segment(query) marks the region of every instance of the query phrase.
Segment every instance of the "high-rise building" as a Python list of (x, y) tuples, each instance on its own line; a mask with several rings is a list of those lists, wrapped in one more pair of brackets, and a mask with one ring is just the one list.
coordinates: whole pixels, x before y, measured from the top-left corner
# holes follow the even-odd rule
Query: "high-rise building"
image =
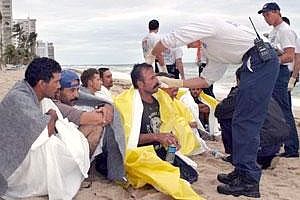
[(32, 32), (36, 32), (36, 19), (30, 19), (29, 17), (26, 19), (14, 19), (14, 23), (12, 24), (19, 24), (21, 29), (23, 30), (25, 35), (29, 35)]
[(0, 9), (2, 16), (2, 29), (1, 36), (2, 44), (4, 48), (9, 44), (11, 44), (11, 40), (12, 24), (12, 0), (0, 0)]
[(41, 40), (38, 40), (36, 43), (36, 55), (40, 57), (48, 57), (48, 49), (46, 45), (46, 43)]
[(39, 40), (36, 43), (36, 55), (40, 57), (46, 57), (54, 59), (54, 47), (53, 43), (43, 42), (45, 41)]
[(48, 58), (54, 59), (54, 47), (53, 43), (48, 43)]

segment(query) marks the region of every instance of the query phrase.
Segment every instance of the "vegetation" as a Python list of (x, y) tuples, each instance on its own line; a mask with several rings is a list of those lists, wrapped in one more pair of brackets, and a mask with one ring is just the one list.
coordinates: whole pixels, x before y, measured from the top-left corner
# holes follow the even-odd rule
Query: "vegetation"
[(16, 44), (16, 46), (12, 45), (7, 45), (7, 46), (4, 51), (4, 60), (6, 64), (27, 64), (36, 56), (35, 53), (35, 47), (36, 43), (37, 33), (33, 32), (29, 33), (31, 34), (26, 34), (22, 27), (21, 28), (20, 24), (16, 24), (13, 26), (12, 33), (12, 38), (15, 38)]
[(31, 34), (26, 34), (22, 27), (21, 28), (20, 24), (15, 24), (12, 30), (12, 34), (11, 38), (15, 40), (16, 44), (15, 45), (11, 44), (6, 46), (2, 53), (3, 61), (4, 64), (22, 64), (26, 65), (27, 64), (35, 57), (36, 57), (35, 52), (35, 47), (36, 43), (37, 33), (33, 32), (29, 33)]

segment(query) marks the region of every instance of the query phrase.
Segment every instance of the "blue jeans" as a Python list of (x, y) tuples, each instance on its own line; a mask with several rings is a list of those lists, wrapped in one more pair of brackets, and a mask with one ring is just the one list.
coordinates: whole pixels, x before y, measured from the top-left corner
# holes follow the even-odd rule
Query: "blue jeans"
[[(219, 122), (221, 127), (221, 131), (222, 139), (225, 151), (225, 153), (230, 154), (232, 154), (232, 127), (231, 129), (232, 120), (230, 119), (220, 119)], [(280, 144), (273, 144), (275, 145), (262, 146), (260, 145), (257, 155), (257, 160), (262, 160), (266, 157), (274, 157), (279, 150), (280, 148)]]
[(290, 97), (288, 93), (288, 84), (290, 76), (290, 73), (287, 67), (288, 66), (284, 66), (280, 65), (280, 71), (273, 92), (273, 97), (278, 103), (283, 113), (288, 126), (289, 126), (290, 131), (290, 135), (288, 140), (284, 143), (285, 152), (291, 154), (298, 153), (299, 147), (299, 142), (298, 135), (294, 119), (290, 102)]
[(252, 72), (247, 67), (247, 59), (244, 59), (239, 87), (239, 90), (235, 99), (235, 110), (233, 114), (232, 125), (233, 164), (238, 172), (252, 178), (254, 181), (259, 182), (261, 175), (261, 169), (256, 162), (258, 149), (260, 144), (260, 134), (261, 128), (266, 117), (268, 105), (269, 104), (273, 89), (278, 75), (279, 67), (278, 59), (276, 53), (272, 49), (272, 58), (265, 62), (261, 60), (255, 48), (252, 48), (249, 54)]

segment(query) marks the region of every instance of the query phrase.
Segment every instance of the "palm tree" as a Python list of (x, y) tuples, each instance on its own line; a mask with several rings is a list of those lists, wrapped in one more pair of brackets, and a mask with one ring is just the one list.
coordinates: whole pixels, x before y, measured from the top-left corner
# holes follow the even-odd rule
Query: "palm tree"
[(5, 63), (16, 64), (17, 58), (17, 53), (16, 49), (14, 45), (9, 44), (5, 49), (4, 54)]
[(28, 37), (27, 40), (27, 44), (29, 52), (31, 53), (34, 58), (35, 55), (35, 49), (36, 43), (37, 33), (33, 32), (31, 32)]
[(38, 33), (32, 32), (29, 34), (25, 34), (25, 32), (21, 26), (18, 23), (13, 26), (13, 33), (11, 37), (13, 37), (17, 38), (17, 40), (16, 55), (15, 53), (17, 63), (24, 64), (25, 64), (31, 61), (35, 56), (35, 50), (34, 50), (36, 42), (37, 34)]

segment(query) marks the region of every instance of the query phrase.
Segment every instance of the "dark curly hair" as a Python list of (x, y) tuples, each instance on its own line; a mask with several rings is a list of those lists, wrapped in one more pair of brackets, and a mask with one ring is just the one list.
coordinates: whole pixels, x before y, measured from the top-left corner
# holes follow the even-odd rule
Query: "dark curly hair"
[(40, 58), (35, 58), (28, 66), (25, 72), (25, 81), (27, 81), (31, 87), (35, 87), (39, 80), (42, 80), (48, 83), (53, 76), (53, 73), (60, 73), (62, 69), (59, 63), (52, 59), (44, 57)]
[(155, 30), (159, 28), (159, 22), (156, 20), (154, 19), (150, 21), (149, 22), (148, 26), (149, 30)]

